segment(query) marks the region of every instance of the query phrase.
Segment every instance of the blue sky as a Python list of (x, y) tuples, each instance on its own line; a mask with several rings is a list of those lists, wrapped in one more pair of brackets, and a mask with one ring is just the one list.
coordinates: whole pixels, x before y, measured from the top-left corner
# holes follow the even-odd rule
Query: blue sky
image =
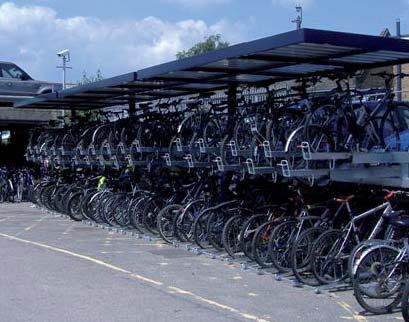
[(409, 32), (409, 0), (228, 0), (151, 0), (147, 1), (127, 0), (106, 1), (88, 0), (41, 0), (23, 1), (17, 0), (7, 2), (0, 2), (0, 42), (2, 46), (0, 60), (12, 60), (18, 63), (36, 78), (50, 80), (59, 80), (60, 72), (54, 68), (60, 62), (54, 53), (65, 48), (70, 48), (72, 52), (72, 64), (74, 68), (70, 73), (69, 80), (74, 81), (80, 79), (83, 69), (93, 74), (99, 67), (105, 76), (111, 76), (173, 59), (175, 54), (179, 50), (187, 48), (207, 35), (220, 32), (232, 43), (250, 40), (287, 31), (295, 27), (290, 20), (295, 17), (294, 3), (301, 3), (304, 8), (304, 27), (370, 34), (379, 34), (385, 26), (394, 31), (395, 18), (401, 17), (403, 32)]

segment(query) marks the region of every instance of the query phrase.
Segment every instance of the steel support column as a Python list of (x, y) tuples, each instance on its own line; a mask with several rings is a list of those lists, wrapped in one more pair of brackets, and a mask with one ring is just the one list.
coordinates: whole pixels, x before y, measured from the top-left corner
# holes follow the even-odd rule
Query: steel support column
[(231, 134), (233, 133), (235, 124), (234, 123), (237, 106), (237, 85), (230, 85), (228, 89), (228, 133)]
[(136, 112), (136, 102), (135, 98), (130, 98), (128, 103), (129, 107), (128, 112), (129, 116), (134, 116)]
[[(399, 76), (397, 77), (396, 82), (397, 99), (400, 103), (402, 100), (402, 79), (400, 75), (402, 72), (402, 65), (397, 65), (397, 73)], [(400, 19), (397, 19), (396, 22), (396, 34), (397, 38), (401, 38), (401, 26)]]

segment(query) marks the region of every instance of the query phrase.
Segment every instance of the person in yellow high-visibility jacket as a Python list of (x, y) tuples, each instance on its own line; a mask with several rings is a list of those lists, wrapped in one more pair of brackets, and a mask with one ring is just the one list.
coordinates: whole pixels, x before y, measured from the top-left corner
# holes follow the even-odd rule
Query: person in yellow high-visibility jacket
[(97, 190), (100, 191), (104, 190), (106, 188), (107, 178), (108, 177), (102, 176), (101, 176), (98, 181)]

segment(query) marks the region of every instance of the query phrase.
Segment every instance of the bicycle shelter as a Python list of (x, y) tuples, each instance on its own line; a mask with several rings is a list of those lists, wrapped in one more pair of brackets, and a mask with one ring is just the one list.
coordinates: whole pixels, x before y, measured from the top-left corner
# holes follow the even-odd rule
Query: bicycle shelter
[[(129, 105), (129, 114), (134, 114), (140, 104), (167, 98), (189, 97), (198, 94), (228, 90), (230, 111), (236, 107), (236, 90), (238, 86), (259, 87), (267, 86), (284, 81), (313, 76), (322, 76), (345, 73), (351, 74), (359, 70), (404, 64), (409, 62), (409, 41), (405, 40), (339, 32), (309, 29), (302, 29), (236, 45), (202, 55), (158, 65), (88, 84), (22, 101), (15, 103), (15, 108), (78, 110), (100, 109), (114, 106)], [(271, 173), (274, 177), (278, 172), (285, 177), (307, 178), (312, 184), (317, 177), (329, 176), (332, 181), (359, 183), (409, 188), (409, 152), (312, 153), (306, 142), (301, 148), (300, 153), (306, 161), (315, 160), (328, 161), (328, 167), (321, 169), (292, 169), (285, 161), (274, 167), (257, 168), (250, 159), (243, 165), (232, 167), (218, 163), (218, 170), (238, 170), (242, 168), (251, 174), (262, 173)], [(287, 151), (269, 151), (268, 157), (279, 161)], [(187, 161), (177, 165), (192, 167), (205, 166)], [(343, 161), (340, 167), (338, 161)]]

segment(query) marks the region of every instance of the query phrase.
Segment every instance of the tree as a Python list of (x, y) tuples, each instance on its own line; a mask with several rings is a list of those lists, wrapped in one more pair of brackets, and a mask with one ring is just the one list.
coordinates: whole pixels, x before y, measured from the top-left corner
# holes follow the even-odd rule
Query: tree
[(105, 79), (104, 78), (100, 70), (99, 68), (96, 73), (97, 74), (88, 74), (84, 69), (81, 80), (80, 79), (77, 83), (78, 85), (82, 85), (91, 83)]
[[(102, 80), (104, 79), (100, 70), (99, 68), (95, 74), (89, 74), (84, 70), (82, 74), (82, 77), (77, 83), (78, 86), (87, 84)], [(75, 113), (75, 117), (76, 121), (80, 123), (95, 120), (98, 114), (94, 111), (78, 111)], [(71, 119), (73, 115), (71, 111)]]
[(217, 50), (225, 48), (229, 46), (228, 42), (222, 40), (222, 36), (219, 34), (215, 35), (212, 35), (207, 37), (206, 36), (203, 42), (200, 42), (194, 45), (193, 47), (186, 51), (181, 51), (176, 54), (177, 59), (181, 59), (195, 56), (209, 52), (215, 50)]

